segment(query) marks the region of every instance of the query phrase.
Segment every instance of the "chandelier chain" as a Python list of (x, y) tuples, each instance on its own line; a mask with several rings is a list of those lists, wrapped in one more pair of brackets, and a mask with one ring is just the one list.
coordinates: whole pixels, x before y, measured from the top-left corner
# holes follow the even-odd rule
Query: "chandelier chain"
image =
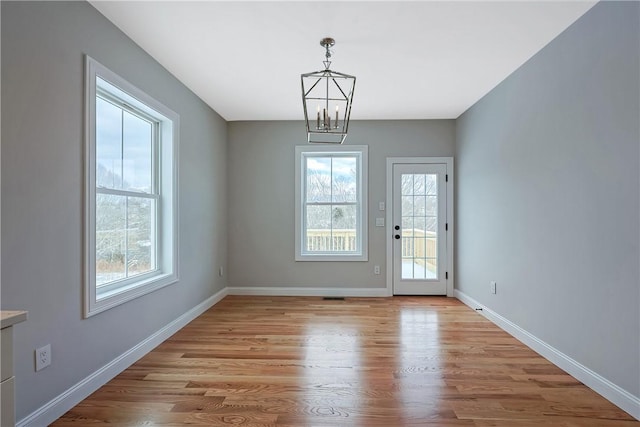
[(330, 47), (331, 47), (335, 44), (335, 40), (332, 38), (329, 37), (322, 39), (320, 43), (325, 49), (325, 61), (323, 61), (326, 70), (330, 70), (329, 69), (331, 63), (330, 59), (331, 55), (331, 52)]

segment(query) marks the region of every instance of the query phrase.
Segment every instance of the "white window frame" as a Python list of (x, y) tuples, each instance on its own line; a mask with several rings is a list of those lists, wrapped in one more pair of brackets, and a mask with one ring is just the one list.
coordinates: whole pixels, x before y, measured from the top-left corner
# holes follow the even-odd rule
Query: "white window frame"
[[(179, 115), (134, 86), (89, 56), (85, 56), (85, 227), (84, 238), (85, 252), (84, 314), (86, 318), (161, 288), (178, 282), (178, 157)], [(155, 193), (147, 197), (156, 200), (155, 234), (156, 238), (155, 253), (156, 267), (154, 271), (123, 279), (98, 288), (96, 284), (96, 193), (117, 193), (125, 196), (126, 191), (103, 189), (98, 190), (96, 184), (96, 98), (98, 93), (124, 110), (133, 111), (154, 123), (156, 143), (153, 159)], [(102, 84), (100, 80), (107, 82)]]
[[(295, 151), (295, 261), (368, 261), (368, 166), (368, 146), (364, 145), (334, 146), (319, 146), (296, 146)], [(304, 243), (306, 224), (305, 194), (306, 158), (315, 155), (329, 155), (334, 154), (342, 156), (347, 155), (353, 155), (358, 159), (359, 165), (357, 177), (358, 194), (357, 211), (357, 224), (356, 235), (360, 245), (358, 253), (344, 253), (330, 252), (324, 253), (304, 252)]]

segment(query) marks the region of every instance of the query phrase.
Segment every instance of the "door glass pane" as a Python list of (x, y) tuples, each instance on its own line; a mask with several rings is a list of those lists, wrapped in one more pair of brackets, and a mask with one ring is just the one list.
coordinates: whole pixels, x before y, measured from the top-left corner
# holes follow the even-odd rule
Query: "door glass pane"
[(413, 195), (414, 191), (413, 190), (413, 175), (411, 174), (402, 174), (401, 181), (401, 195)]
[[(413, 237), (405, 237), (403, 236), (401, 240), (402, 248), (401, 256), (402, 258), (402, 279), (414, 279), (414, 272), (413, 241)], [(403, 232), (404, 235), (404, 229)]]
[(425, 264), (425, 269), (426, 279), (437, 279), (437, 263), (435, 258), (428, 258), (425, 260), (426, 266)]
[(437, 175), (435, 174), (428, 174), (426, 175), (425, 176), (425, 186), (426, 190), (425, 194), (430, 195), (437, 195)]
[[(437, 278), (437, 238), (425, 238), (426, 245), (425, 254), (429, 262), (427, 268), (429, 272), (427, 278), (433, 279)], [(435, 233), (432, 234), (435, 235)]]
[(425, 215), (425, 205), (426, 203), (425, 196), (417, 195), (415, 196), (414, 197), (414, 217), (424, 217)]
[(414, 203), (413, 197), (414, 196), (411, 195), (407, 196), (402, 196), (402, 215), (403, 217), (408, 216), (412, 217), (413, 215)]
[(422, 279), (429, 278), (426, 275), (425, 265), (426, 263), (424, 258), (414, 258), (414, 279)]
[(418, 175), (414, 175), (414, 193), (412, 194), (419, 195), (425, 195), (426, 188), (425, 183), (425, 178), (426, 176), (422, 174)]
[(402, 220), (402, 237), (405, 238), (413, 237), (413, 217), (403, 217)]
[(402, 249), (402, 279), (412, 279), (419, 280), (438, 279), (437, 266), (437, 174), (401, 174), (401, 185)]
[(437, 217), (428, 217), (426, 218), (425, 219), (425, 232), (431, 232), (435, 233), (437, 229)]
[[(423, 237), (414, 237), (413, 247), (414, 245), (413, 256), (415, 258), (423, 258), (425, 255), (425, 238)], [(414, 230), (415, 236), (419, 236), (422, 235), (415, 230)]]
[(433, 216), (433, 217), (437, 216), (437, 195), (430, 195), (425, 197), (424, 213), (428, 216)]

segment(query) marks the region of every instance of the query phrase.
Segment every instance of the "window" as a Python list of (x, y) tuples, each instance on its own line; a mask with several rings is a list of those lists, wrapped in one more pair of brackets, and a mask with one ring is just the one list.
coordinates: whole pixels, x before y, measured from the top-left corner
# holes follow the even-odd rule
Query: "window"
[(367, 261), (367, 162), (368, 146), (315, 147), (300, 146), (296, 148), (296, 261)]
[(85, 316), (92, 315), (177, 281), (177, 155), (178, 115), (124, 80), (91, 58), (86, 56), (86, 218), (85, 243), (86, 249)]

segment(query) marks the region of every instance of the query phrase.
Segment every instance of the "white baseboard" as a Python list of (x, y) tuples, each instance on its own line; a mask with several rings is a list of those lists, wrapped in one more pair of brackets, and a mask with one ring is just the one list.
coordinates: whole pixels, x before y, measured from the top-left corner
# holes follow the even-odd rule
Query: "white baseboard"
[(275, 296), (311, 296), (334, 297), (385, 297), (390, 296), (386, 287), (384, 288), (343, 288), (337, 287), (317, 288), (295, 287), (285, 287), (253, 286), (251, 287), (227, 287), (229, 295)]
[(116, 358), (41, 407), (18, 422), (15, 427), (37, 427), (49, 425), (92, 393), (130, 366), (172, 335), (228, 295), (226, 287), (179, 317), (141, 342)]
[(498, 326), (571, 375), (640, 421), (640, 398), (635, 396), (573, 359), (502, 316), (481, 304), (459, 290), (454, 290), (454, 296), (462, 302), (473, 309), (482, 308), (476, 312), (481, 314)]

